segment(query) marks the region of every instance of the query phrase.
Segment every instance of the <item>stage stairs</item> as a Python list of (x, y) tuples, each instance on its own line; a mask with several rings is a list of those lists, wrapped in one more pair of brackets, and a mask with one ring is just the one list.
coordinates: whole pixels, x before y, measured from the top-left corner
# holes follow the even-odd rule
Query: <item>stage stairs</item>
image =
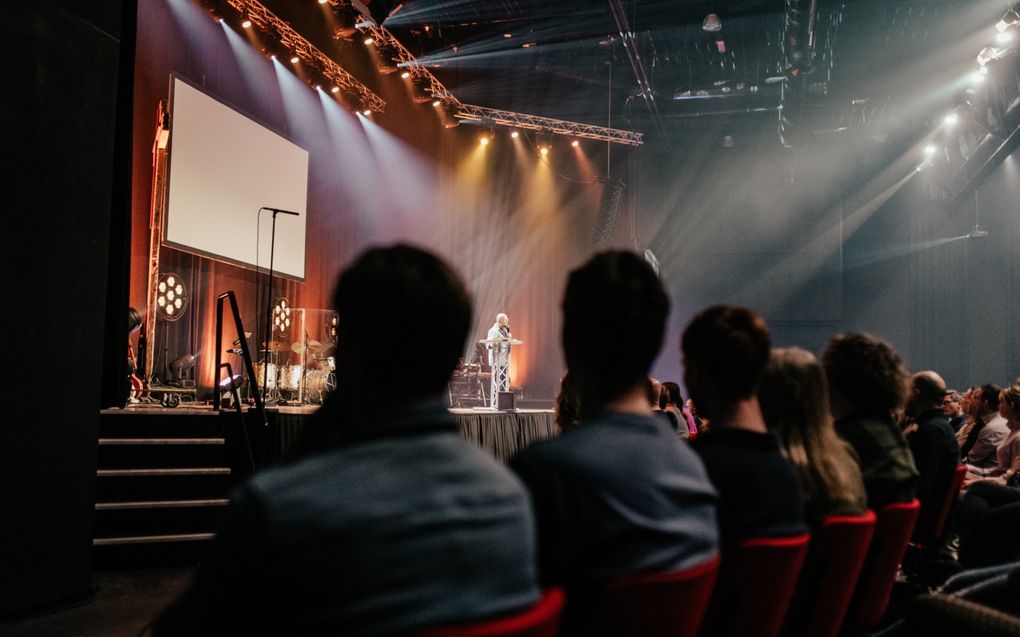
[(95, 571), (191, 565), (201, 560), (212, 538), (218, 515), (226, 508), (230, 488), (247, 473), (234, 459), (236, 448), (228, 434), (238, 421), (236, 414), (180, 408), (160, 410), (104, 410), (101, 415), (98, 445), (97, 481), (93, 549)]

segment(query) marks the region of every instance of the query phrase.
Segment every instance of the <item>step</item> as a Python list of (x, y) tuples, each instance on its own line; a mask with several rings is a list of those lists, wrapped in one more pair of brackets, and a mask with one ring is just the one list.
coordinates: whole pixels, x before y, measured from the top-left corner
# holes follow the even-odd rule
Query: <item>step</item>
[(190, 534), (162, 534), (177, 539), (153, 542), (145, 541), (134, 543), (115, 543), (111, 542), (128, 536), (100, 538), (101, 542), (93, 545), (93, 567), (96, 572), (122, 571), (144, 569), (194, 567), (206, 558), (210, 549), (212, 533), (192, 533)]
[[(225, 467), (230, 465), (229, 448), (222, 442), (214, 443), (210, 442), (181, 444), (169, 443), (118, 443), (104, 442), (112, 439), (102, 439), (98, 448), (97, 465), (100, 470), (111, 470), (137, 468), (180, 468)], [(222, 439), (204, 439), (206, 440), (224, 440)]]
[(95, 538), (93, 541), (93, 547), (126, 545), (149, 544), (177, 542), (184, 542), (207, 541), (215, 537), (214, 533), (209, 532), (207, 533), (173, 534), (157, 535), (144, 535), (115, 537)]
[(227, 467), (174, 467), (172, 468), (139, 468), (117, 469), (103, 469), (97, 470), (97, 477), (140, 477), (163, 476), (195, 476), (218, 475), (229, 475), (232, 471)]
[(165, 410), (125, 410), (104, 410), (100, 416), (100, 438), (189, 438), (222, 437), (228, 422), (237, 419), (237, 413), (190, 410), (185, 411)]
[(225, 498), (238, 479), (225, 468), (215, 468), (216, 472), (207, 474), (208, 469), (196, 468), (168, 468), (166, 469), (105, 469), (97, 471), (96, 494), (96, 501), (101, 503), (139, 501), (164, 501), (194, 499)]
[[(149, 536), (156, 536), (172, 534), (187, 534), (211, 532), (215, 529), (221, 515), (227, 510), (227, 500), (218, 498), (210, 498), (203, 500), (195, 499), (190, 502), (218, 501), (217, 505), (203, 505), (151, 506), (153, 502), (143, 502), (143, 507), (127, 507), (125, 502), (116, 502), (114, 508), (103, 507), (104, 502), (96, 505), (94, 521), (94, 537)], [(161, 502), (174, 502), (167, 500)]]
[(207, 499), (166, 500), (142, 501), (98, 502), (95, 506), (95, 511), (175, 508), (208, 507), (226, 506), (230, 500), (226, 498), (212, 498)]
[(147, 445), (221, 445), (225, 444), (225, 439), (221, 437), (205, 438), (100, 438), (98, 442), (99, 446), (124, 446)]

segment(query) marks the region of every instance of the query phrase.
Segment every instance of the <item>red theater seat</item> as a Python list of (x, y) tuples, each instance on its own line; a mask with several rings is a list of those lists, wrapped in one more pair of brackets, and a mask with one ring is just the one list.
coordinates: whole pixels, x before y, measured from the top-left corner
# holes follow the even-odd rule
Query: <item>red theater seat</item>
[(857, 590), (847, 618), (848, 625), (860, 630), (868, 630), (878, 625), (886, 611), (899, 566), (905, 553), (920, 511), (919, 501), (915, 499), (909, 502), (887, 505), (878, 513), (875, 531), (870, 550), (858, 579)]
[(425, 629), (412, 633), (410, 637), (555, 637), (557, 632), (564, 603), (564, 593), (559, 589), (554, 588), (547, 591), (535, 605), (519, 614), (507, 617), (475, 623)]
[(789, 537), (755, 538), (744, 540), (734, 555), (724, 555), (719, 583), (712, 604), (710, 634), (721, 637), (774, 637), (779, 634), (807, 553), (810, 534)]
[(936, 516), (932, 520), (932, 525), (930, 529), (921, 529), (921, 534), (915, 533), (915, 539), (919, 541), (918, 548), (923, 548), (919, 542), (930, 542), (930, 548), (937, 548), (941, 539), (948, 518), (961, 490), (967, 471), (967, 466), (962, 464), (957, 466)]
[(593, 637), (617, 637), (628, 635), (647, 637), (692, 637), (697, 635), (707, 610), (718, 573), (719, 559), (715, 558), (709, 562), (685, 570), (667, 573), (644, 574), (621, 577), (610, 581), (593, 597), (589, 616), (583, 619), (588, 625), (577, 633)]
[(836, 637), (839, 633), (851, 601), (876, 526), (876, 515), (869, 511), (860, 516), (831, 516), (825, 519), (819, 527), (813, 531), (805, 563), (801, 573), (793, 603), (787, 616), (785, 634), (815, 637)]

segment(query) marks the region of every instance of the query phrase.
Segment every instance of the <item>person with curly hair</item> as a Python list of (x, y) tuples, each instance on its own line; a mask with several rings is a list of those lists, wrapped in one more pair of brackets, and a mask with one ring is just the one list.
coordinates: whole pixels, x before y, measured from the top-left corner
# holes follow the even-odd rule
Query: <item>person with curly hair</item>
[(780, 348), (773, 351), (758, 394), (767, 428), (779, 438), (783, 452), (793, 465), (803, 488), (807, 520), (811, 526), (816, 526), (828, 515), (862, 515), (867, 508), (867, 498), (859, 466), (848, 443), (838, 437), (835, 431), (829, 405), (829, 392), (823, 368), (814, 355), (800, 348)]
[(908, 445), (895, 422), (895, 414), (903, 410), (907, 396), (909, 378), (900, 357), (888, 343), (867, 333), (836, 334), (828, 343), (822, 358), (830, 389), (830, 400), (837, 434), (852, 446), (858, 458), (870, 508), (877, 510), (890, 503), (909, 501), (914, 498), (919, 475)]

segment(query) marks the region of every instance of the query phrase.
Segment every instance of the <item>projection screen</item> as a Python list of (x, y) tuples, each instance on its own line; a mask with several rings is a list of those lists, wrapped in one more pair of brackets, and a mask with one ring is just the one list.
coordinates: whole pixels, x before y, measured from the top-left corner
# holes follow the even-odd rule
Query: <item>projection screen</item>
[(301, 216), (277, 215), (274, 270), (287, 277), (303, 280), (305, 275), (306, 202), (309, 152), (174, 76), (172, 83), (169, 180), (167, 211), (164, 229), (164, 245), (243, 267), (267, 269), (269, 265), (272, 213), (259, 211), (263, 206), (299, 212)]

